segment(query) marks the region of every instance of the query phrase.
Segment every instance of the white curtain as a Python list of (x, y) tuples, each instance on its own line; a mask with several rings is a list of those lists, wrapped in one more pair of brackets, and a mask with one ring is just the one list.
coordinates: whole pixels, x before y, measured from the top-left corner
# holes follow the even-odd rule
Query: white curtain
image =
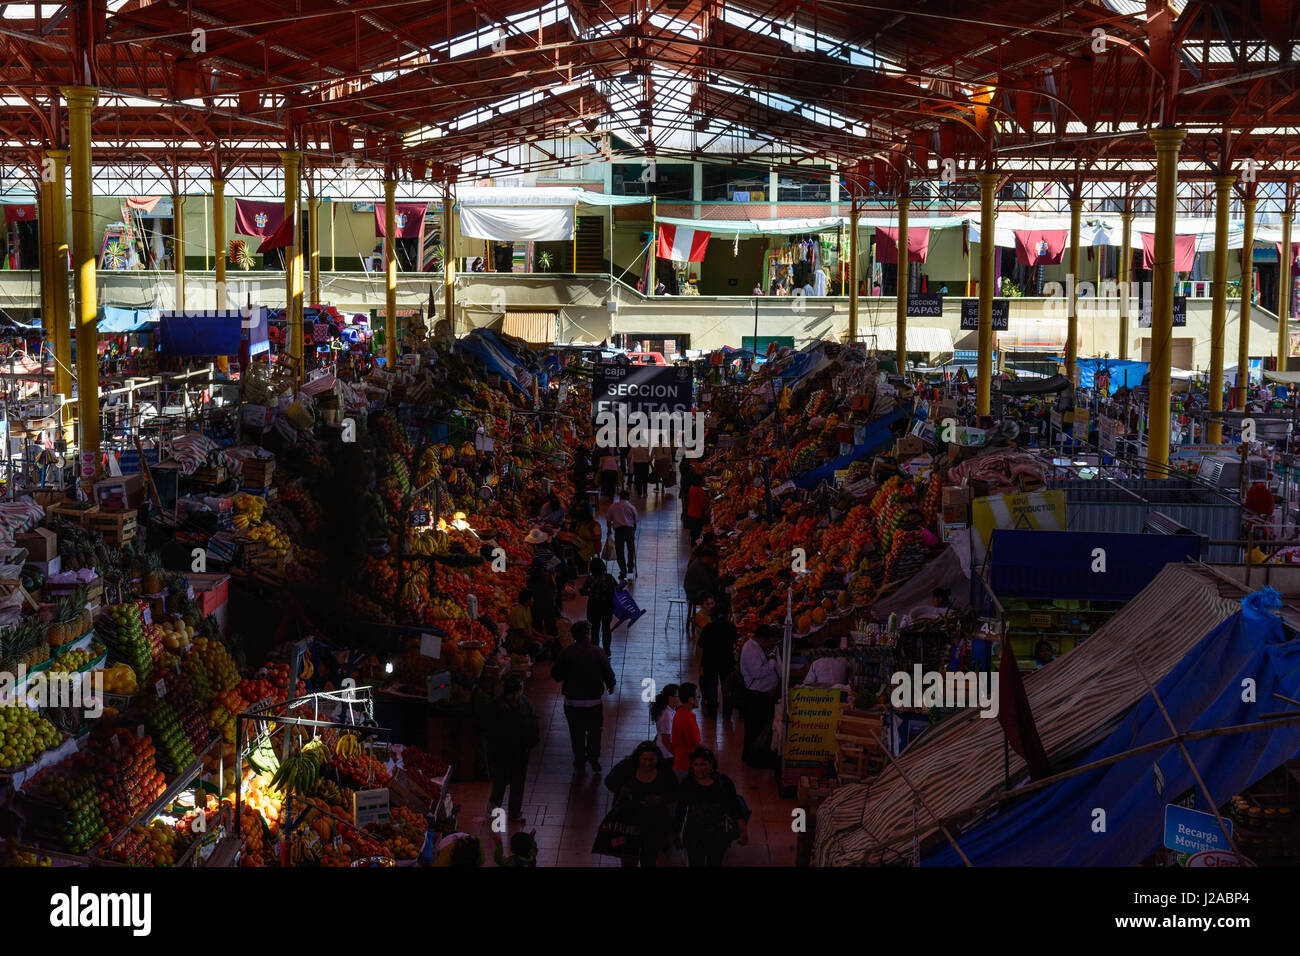
[(460, 207), (460, 236), (499, 241), (567, 241), (573, 238), (575, 223), (575, 207), (531, 206), (517, 207), (464, 205)]

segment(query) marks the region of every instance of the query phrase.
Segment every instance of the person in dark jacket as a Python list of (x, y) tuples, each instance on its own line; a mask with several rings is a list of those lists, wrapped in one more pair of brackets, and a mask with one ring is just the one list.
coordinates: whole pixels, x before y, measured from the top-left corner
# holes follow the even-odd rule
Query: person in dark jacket
[(704, 599), (715, 592), (718, 584), (717, 551), (702, 551), (689, 561), (684, 577), (683, 587), (690, 612), (703, 603)]
[(733, 842), (743, 846), (748, 842), (748, 823), (750, 812), (730, 778), (719, 772), (717, 757), (708, 748), (698, 747), (690, 754), (691, 772), (679, 783), (678, 796), (682, 825), (681, 836), (690, 867), (720, 867), (726, 851)]
[(523, 825), (522, 805), (529, 751), (540, 741), (540, 723), (535, 707), (522, 693), (522, 680), (517, 674), (510, 674), (504, 678), (502, 695), (493, 699), (488, 707), (483, 723), (493, 784), (490, 799), (493, 809), (501, 806), (508, 787), (509, 791), (508, 819), (514, 823)]
[(575, 770), (581, 771), (588, 762), (595, 772), (600, 772), (599, 754), (603, 721), (603, 697), (606, 690), (613, 692), (616, 679), (607, 655), (589, 641), (589, 625), (583, 620), (572, 625), (573, 644), (562, 651), (552, 668), (552, 677), (562, 684), (565, 716), (569, 726)]
[(533, 596), (533, 619), (536, 630), (554, 638), (558, 635), (557, 617), (558, 613), (557, 584), (555, 575), (547, 566), (541, 555), (534, 558), (527, 581), (527, 585)]
[(601, 643), (601, 636), (603, 632), (603, 648), (607, 656), (610, 654), (612, 641), (612, 619), (615, 611), (614, 600), (618, 582), (606, 569), (605, 561), (594, 556), (589, 563), (589, 575), (581, 589), (581, 593), (587, 596), (587, 620), (591, 629), (591, 637), (593, 645)]
[[(711, 718), (717, 716), (719, 704), (719, 687), (724, 686), (735, 665), (735, 647), (738, 640), (738, 630), (731, 620), (727, 602), (719, 599), (715, 604), (710, 622), (702, 628), (697, 642), (701, 652), (701, 684), (704, 714)], [(732, 702), (723, 696), (723, 720), (730, 720), (732, 712)]]
[(698, 483), (700, 479), (689, 459), (683, 456), (679, 466), (679, 493), (682, 504), (682, 526), (687, 527), (687, 501), (690, 488), (693, 484)]
[(677, 780), (670, 761), (662, 757), (654, 741), (645, 741), (638, 745), (630, 756), (616, 764), (606, 778), (605, 785), (616, 797), (611, 813), (617, 812), (624, 821), (636, 823), (640, 830), (640, 839), (631, 845), (628, 853), (621, 858), (623, 867), (655, 867), (660, 853), (668, 848), (672, 829), (671, 812), (677, 786)]

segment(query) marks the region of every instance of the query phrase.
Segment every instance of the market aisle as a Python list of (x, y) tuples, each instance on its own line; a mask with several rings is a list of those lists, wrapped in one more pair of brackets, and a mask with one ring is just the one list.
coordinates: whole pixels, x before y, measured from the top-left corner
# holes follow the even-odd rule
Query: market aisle
[[(618, 681), (614, 694), (605, 703), (601, 763), (605, 772), (643, 740), (653, 737), (647, 705), (642, 699), (643, 681), (651, 679), (657, 689), (667, 683), (699, 680), (684, 628), (684, 604), (670, 608), (669, 599), (682, 599), (681, 583), (690, 549), (680, 525), (680, 503), (673, 493), (660, 498), (652, 489), (648, 502), (633, 501), (644, 514), (638, 538), (638, 577), (630, 586), (645, 614), (630, 630), (621, 626), (614, 631), (612, 662)], [(542, 742), (532, 753), (524, 806), (526, 829), (537, 828), (540, 865), (583, 866), (619, 866), (618, 859), (591, 855), (590, 849), (611, 798), (600, 776), (589, 769), (575, 776), (559, 685), (550, 678), (550, 663), (538, 666), (524, 688), (541, 715)], [(705, 743), (718, 754), (723, 772), (731, 776), (753, 811), (749, 846), (731, 848), (724, 861), (729, 866), (793, 866), (795, 857), (795, 836), (790, 829), (794, 801), (780, 801), (772, 774), (745, 767), (740, 760), (743, 732), (738, 713), (729, 723), (697, 714)], [(492, 845), (487, 810), (489, 782), (461, 782), (454, 787), (463, 829), (481, 835), (490, 858)], [(585, 619), (585, 598), (567, 603), (566, 615), (574, 620)]]

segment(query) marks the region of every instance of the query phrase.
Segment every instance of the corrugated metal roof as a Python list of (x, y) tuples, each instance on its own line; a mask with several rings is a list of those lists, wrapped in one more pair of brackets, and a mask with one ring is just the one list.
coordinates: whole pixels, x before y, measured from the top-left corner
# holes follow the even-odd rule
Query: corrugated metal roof
[[(1116, 721), (1147, 693), (1147, 686), (1133, 659), (1135, 654), (1149, 680), (1157, 684), (1209, 631), (1240, 609), (1239, 602), (1221, 597), (1211, 577), (1199, 569), (1171, 564), (1102, 628), (1080, 646), (1048, 666), (1025, 676), (1025, 690), (1044, 748), (1054, 763), (1060, 764), (1104, 738)], [(844, 866), (891, 862), (909, 853), (916, 797), (897, 768), (919, 789), (927, 806), (943, 819), (955, 817), (1004, 786), (1004, 733), (998, 720), (981, 718), (974, 709), (927, 733), (868, 785), (853, 785), (840, 788), (819, 810), (814, 860), (820, 866)], [(1013, 780), (1027, 772), (1023, 760), (1013, 750), (1009, 765)], [(923, 833), (922, 842), (944, 839), (936, 826)], [(934, 821), (922, 809), (923, 826)]]

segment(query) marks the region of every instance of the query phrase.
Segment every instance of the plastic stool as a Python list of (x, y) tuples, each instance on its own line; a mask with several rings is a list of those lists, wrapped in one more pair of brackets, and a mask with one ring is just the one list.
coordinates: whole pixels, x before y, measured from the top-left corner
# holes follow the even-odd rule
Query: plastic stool
[(669, 633), (671, 622), (675, 608), (680, 606), (682, 617), (680, 628), (684, 632), (688, 622), (686, 615), (687, 602), (683, 599), (669, 599), (668, 604), (668, 610), (665, 622), (665, 635)]

